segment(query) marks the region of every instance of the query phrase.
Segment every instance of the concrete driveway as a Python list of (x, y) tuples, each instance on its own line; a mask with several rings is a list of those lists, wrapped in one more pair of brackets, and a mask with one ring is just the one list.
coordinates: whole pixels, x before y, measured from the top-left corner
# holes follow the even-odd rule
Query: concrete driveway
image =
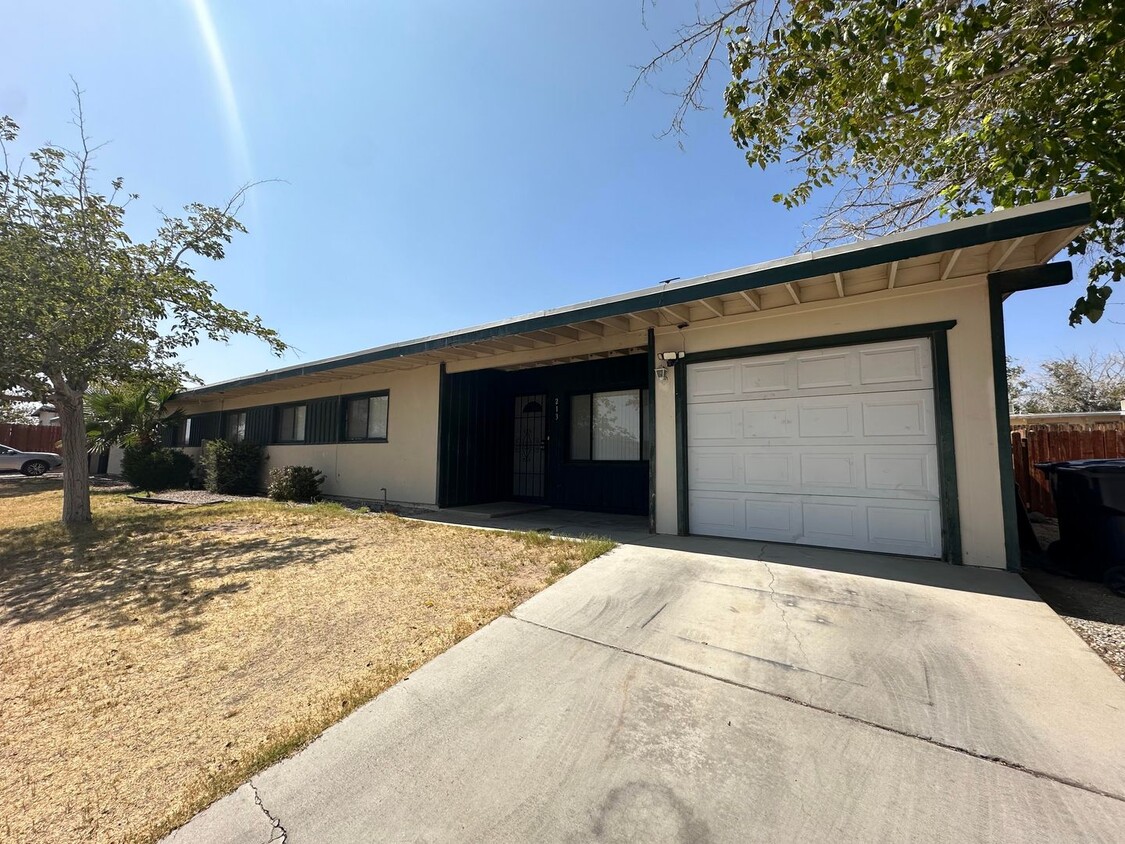
[(1014, 575), (864, 554), (698, 539), (666, 539), (653, 546), (627, 545), (586, 566), (444, 654), (330, 730), (307, 749), (261, 774), (168, 838), (175, 842), (557, 841), (561, 842), (930, 841), (1125, 841), (1125, 685)]

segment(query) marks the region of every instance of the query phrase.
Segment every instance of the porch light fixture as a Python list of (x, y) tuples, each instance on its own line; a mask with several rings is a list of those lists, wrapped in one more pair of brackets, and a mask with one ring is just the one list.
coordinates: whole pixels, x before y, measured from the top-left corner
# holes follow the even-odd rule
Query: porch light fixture
[(663, 382), (667, 380), (667, 369), (663, 367), (657, 367), (655, 370), (655, 376), (658, 381)]

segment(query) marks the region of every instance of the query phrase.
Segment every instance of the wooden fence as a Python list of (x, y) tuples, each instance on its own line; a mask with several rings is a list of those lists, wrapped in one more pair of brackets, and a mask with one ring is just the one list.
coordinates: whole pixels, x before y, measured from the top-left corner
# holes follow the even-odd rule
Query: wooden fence
[(33, 425), (0, 423), (0, 443), (21, 451), (41, 451), (58, 453), (59, 449), (58, 444), (61, 437), (61, 427), (51, 425)]
[(1034, 467), (1036, 463), (1099, 458), (1125, 458), (1125, 431), (1119, 426), (1117, 430), (1066, 430), (1042, 428), (1011, 432), (1012, 452), (1015, 479), (1027, 509), (1050, 516), (1057, 515), (1046, 475)]

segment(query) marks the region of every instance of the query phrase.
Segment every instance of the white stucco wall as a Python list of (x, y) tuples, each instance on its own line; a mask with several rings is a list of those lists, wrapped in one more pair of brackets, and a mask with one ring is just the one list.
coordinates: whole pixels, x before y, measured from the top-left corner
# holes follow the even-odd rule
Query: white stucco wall
[[(270, 468), (292, 465), (307, 465), (319, 469), (327, 476), (321, 492), (329, 496), (383, 500), (385, 487), (387, 501), (434, 506), (436, 502), (436, 486), (439, 367), (435, 365), (407, 371), (366, 376), (295, 389), (281, 389), (244, 398), (179, 404), (188, 415), (219, 410), (225, 411), (377, 390), (389, 390), (388, 443), (291, 444), (266, 446), (263, 479)], [(183, 449), (198, 461), (199, 449)]]
[[(693, 325), (682, 330), (664, 329), (657, 333), (657, 351), (696, 352), (910, 325), (955, 320), (958, 324), (948, 332), (950, 374), (961, 533), (964, 564), (1004, 568), (1005, 554), (996, 435), (987, 282), (984, 275), (942, 284), (868, 294), (851, 299), (823, 301)], [(657, 528), (659, 533), (676, 533), (677, 521), (674, 380), (683, 369), (673, 368), (665, 382), (658, 382), (656, 393), (656, 450)]]

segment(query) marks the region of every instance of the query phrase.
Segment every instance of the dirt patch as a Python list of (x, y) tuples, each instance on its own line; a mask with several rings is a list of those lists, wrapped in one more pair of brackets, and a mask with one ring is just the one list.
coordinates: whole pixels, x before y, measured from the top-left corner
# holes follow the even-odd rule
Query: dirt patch
[(60, 491), (43, 487), (0, 499), (0, 794), (0, 840), (35, 841), (147, 842), (157, 838), (260, 769), (298, 748), (329, 725), (456, 642), (610, 546), (606, 543), (548, 540), (354, 513), (336, 505), (296, 507), (260, 500), (226, 502), (209, 507), (141, 507), (119, 493), (94, 495), (95, 524), (70, 532), (57, 523)]

